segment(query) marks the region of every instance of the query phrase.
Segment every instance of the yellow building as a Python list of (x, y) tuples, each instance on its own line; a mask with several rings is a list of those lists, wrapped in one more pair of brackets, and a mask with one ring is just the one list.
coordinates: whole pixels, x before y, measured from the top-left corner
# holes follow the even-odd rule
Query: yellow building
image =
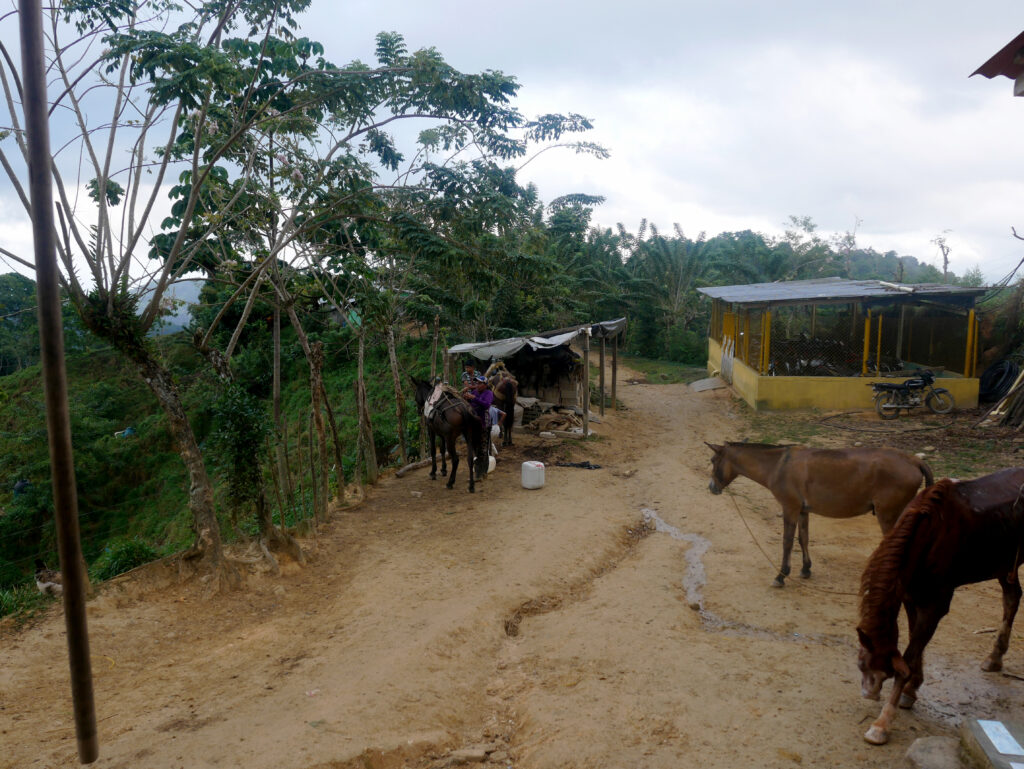
[(826, 408), (831, 409), (872, 408), (872, 381), (901, 381), (923, 368), (933, 371), (963, 409), (977, 407), (978, 398), (976, 298), (988, 289), (937, 284), (900, 284), (883, 281), (827, 278), (813, 280), (711, 287), (698, 289), (712, 299), (708, 369), (729, 382), (736, 393), (756, 409)]

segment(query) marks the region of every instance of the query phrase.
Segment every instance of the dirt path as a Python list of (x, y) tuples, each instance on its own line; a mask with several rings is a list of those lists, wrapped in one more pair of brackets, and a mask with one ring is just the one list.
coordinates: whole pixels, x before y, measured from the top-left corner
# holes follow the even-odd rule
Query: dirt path
[[(200, 601), (197, 586), (180, 586), (156, 573), (115, 582), (88, 606), (102, 753), (96, 767), (206, 767), (289, 768), (443, 766), (461, 755), (519, 769), (581, 767), (902, 767), (904, 751), (916, 737), (951, 733), (964, 716), (992, 717), (1022, 712), (1024, 682), (978, 669), (991, 644), (1002, 604), (995, 584), (961, 590), (930, 647), (921, 699), (913, 712), (900, 712), (890, 745), (874, 749), (860, 738), (878, 707), (860, 698), (855, 658), (856, 587), (864, 561), (880, 537), (873, 519), (810, 521), (814, 579), (793, 579), (783, 591), (769, 587), (780, 554), (781, 522), (768, 492), (742, 478), (722, 497), (708, 494), (708, 442), (743, 438), (745, 426), (726, 390), (692, 393), (685, 386), (622, 385), (619, 398), (629, 407), (593, 426), (599, 438), (585, 445), (519, 433), (516, 448), (502, 453), (497, 471), (469, 495), (464, 474), (451, 492), (419, 471), (381, 483), (358, 509), (339, 513), (310, 545), (312, 564), (276, 578), (253, 575), (245, 592)], [(62, 619), (56, 610), (22, 632), (0, 627), (0, 767), (76, 767), (67, 691)], [(529, 458), (547, 462), (544, 489), (521, 489), (519, 464)], [(1005, 664), (1021, 671), (1021, 642), (1013, 641)], [(600, 463), (599, 471), (558, 466), (557, 461)]]

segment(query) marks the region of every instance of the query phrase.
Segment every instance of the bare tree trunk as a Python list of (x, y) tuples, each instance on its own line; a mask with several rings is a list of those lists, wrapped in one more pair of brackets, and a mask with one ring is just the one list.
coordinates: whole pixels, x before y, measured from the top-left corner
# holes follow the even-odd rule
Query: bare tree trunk
[(365, 330), (360, 326), (358, 340), (358, 370), (356, 386), (357, 398), (357, 409), (359, 417), (359, 431), (363, 446), (363, 455), (368, 479), (371, 484), (376, 483), (378, 476), (378, 469), (371, 421), (365, 387)]
[[(284, 551), (297, 562), (301, 564), (305, 563), (305, 558), (299, 543), (285, 531), (274, 526), (272, 515), (272, 509), (267, 497), (267, 490), (262, 471), (262, 461), (259, 444), (253, 443), (251, 459), (255, 472), (253, 496), (256, 517), (264, 550)], [(200, 328), (192, 338), (198, 350), (207, 360), (223, 382), (229, 384), (235, 380), (230, 367), (228, 358), (219, 351), (206, 345), (203, 340), (205, 335)], [(276, 571), (278, 565), (275, 560), (273, 564)]]
[(387, 344), (393, 382), (401, 461), (402, 466), (408, 465), (408, 452), (405, 423), (405, 397), (402, 390), (397, 357), (394, 324), (389, 324), (387, 331)]
[[(279, 306), (275, 304), (273, 318), (273, 383), (272, 387), (273, 415), (275, 430), (275, 455), (278, 468), (278, 477), (282, 479), (284, 495), (290, 499), (293, 493), (290, 481), (286, 452), (286, 432), (282, 417), (281, 406), (281, 312)], [(284, 518), (282, 509), (282, 528)]]
[[(298, 319), (293, 305), (287, 307), (289, 317), (306, 357), (310, 371), (310, 388), (313, 407), (313, 419), (317, 437), (317, 445), (320, 452), (321, 469), (325, 469), (327, 464), (326, 433), (320, 402), (320, 397), (323, 390), (322, 379), (323, 347), (321, 342), (311, 346), (307, 336)], [(320, 472), (321, 483), (313, 488), (314, 508), (319, 494), (326, 502), (327, 496), (327, 481), (326, 472)], [(318, 460), (311, 456), (310, 461), (311, 465)], [(326, 520), (326, 508), (324, 508), (324, 515)]]
[(322, 394), (324, 403), (328, 418), (328, 423), (331, 430), (334, 447), (338, 496), (342, 498), (344, 494), (345, 480), (343, 465), (343, 448), (340, 439), (336, 419), (325, 388)]
[(189, 476), (189, 507), (193, 517), (194, 545), (185, 554), (185, 559), (200, 558), (201, 569), (213, 575), (212, 589), (218, 590), (222, 587), (234, 588), (240, 585), (241, 577), (238, 571), (224, 556), (222, 538), (213, 503), (213, 490), (203, 457), (173, 381), (169, 372), (143, 348), (121, 349), (138, 367), (143, 379), (157, 398), (167, 418), (169, 429)]

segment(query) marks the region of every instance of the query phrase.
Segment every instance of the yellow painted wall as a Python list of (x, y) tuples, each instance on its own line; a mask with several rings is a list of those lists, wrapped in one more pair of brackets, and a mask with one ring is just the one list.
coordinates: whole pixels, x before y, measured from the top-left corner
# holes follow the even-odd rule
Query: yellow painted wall
[[(782, 410), (808, 408), (833, 409), (873, 409), (873, 391), (868, 385), (874, 381), (902, 382), (906, 377), (893, 378), (879, 377), (776, 377), (762, 376), (739, 360), (734, 362), (732, 390), (756, 410)], [(948, 389), (954, 397), (958, 408), (976, 408), (978, 404), (979, 379), (975, 378), (948, 377), (936, 379), (936, 386)]]
[(721, 371), (722, 347), (718, 342), (709, 338), (708, 342), (709, 346), (709, 351), (707, 367), (710, 375)]

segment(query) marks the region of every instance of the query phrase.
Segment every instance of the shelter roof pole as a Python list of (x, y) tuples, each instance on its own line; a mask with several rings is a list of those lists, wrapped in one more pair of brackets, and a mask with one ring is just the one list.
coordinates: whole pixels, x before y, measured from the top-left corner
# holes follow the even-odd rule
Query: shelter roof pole
[(971, 309), (968, 315), (965, 358), (963, 376), (968, 377), (973, 377), (972, 366), (972, 354), (974, 350), (975, 318), (975, 310)]
[(84, 764), (95, 762), (99, 753), (85, 602), (86, 578), (79, 534), (78, 509), (64, 353), (62, 317), (57, 271), (46, 82), (44, 72), (44, 43), (40, 0), (19, 0), (19, 18), (24, 86), (25, 133), (28, 144), (28, 164), (37, 287), (39, 327), (56, 528), (63, 581), (63, 598), (73, 705), (79, 760)]
[(612, 339), (612, 361), (611, 384), (611, 397), (612, 409), (617, 411), (617, 374), (618, 352), (618, 333)]
[(880, 313), (878, 317), (877, 343), (876, 356), (876, 377), (881, 375), (880, 367), (882, 336), (883, 314)]
[(600, 399), (599, 412), (601, 416), (605, 416), (605, 374), (606, 352), (606, 339), (602, 335), (601, 339), (600, 356), (600, 370), (599, 374), (600, 388)]
[(583, 358), (583, 370), (584, 374), (583, 383), (583, 409), (582, 413), (583, 421), (583, 435), (585, 439), (589, 434), (589, 414), (590, 392), (589, 375), (590, 353), (590, 331), (588, 327), (582, 334)]
[(870, 354), (870, 333), (872, 312), (869, 308), (864, 320), (864, 336), (862, 360), (862, 368), (861, 372), (862, 376), (867, 376), (868, 370), (868, 361)]

